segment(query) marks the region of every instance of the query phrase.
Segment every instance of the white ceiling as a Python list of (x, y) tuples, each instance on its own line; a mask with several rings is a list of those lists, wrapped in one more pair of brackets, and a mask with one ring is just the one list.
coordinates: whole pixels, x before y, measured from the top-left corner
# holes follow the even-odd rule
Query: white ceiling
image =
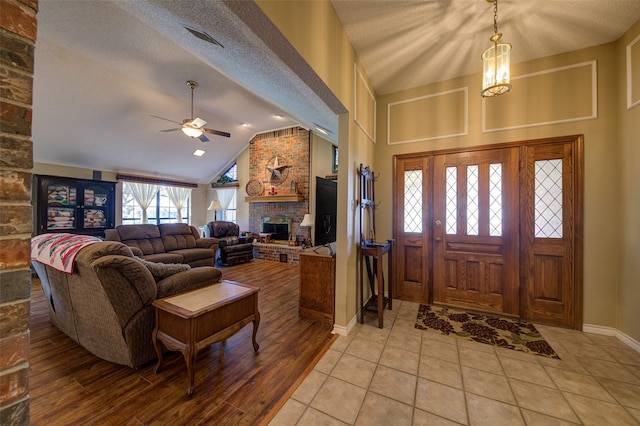
[[(205, 183), (221, 172), (246, 145), (254, 134), (298, 124), (314, 131), (317, 124), (333, 132), (328, 138), (336, 142), (337, 114), (345, 109), (256, 6), (248, 1), (163, 0), (135, 1), (48, 0), (39, 4), (34, 84), (33, 123), (34, 161), (165, 177)], [(488, 47), (493, 28), (493, 6), (484, 0), (420, 1), (353, 1), (331, 0), (364, 67), (377, 94), (384, 94), (481, 71), (480, 53)], [(504, 41), (513, 44), (512, 63), (614, 41), (640, 19), (640, 1), (634, 0), (500, 0), (498, 23)], [(210, 135), (206, 144), (177, 132), (163, 133), (159, 130), (175, 127), (170, 123), (149, 116), (155, 115), (178, 121), (190, 117), (190, 91), (185, 81), (197, 80), (194, 115), (207, 121), (207, 127), (232, 133), (231, 139)], [(201, 41), (188, 32), (185, 26), (208, 33), (224, 47)], [(197, 147), (207, 151), (202, 158), (190, 155)]]

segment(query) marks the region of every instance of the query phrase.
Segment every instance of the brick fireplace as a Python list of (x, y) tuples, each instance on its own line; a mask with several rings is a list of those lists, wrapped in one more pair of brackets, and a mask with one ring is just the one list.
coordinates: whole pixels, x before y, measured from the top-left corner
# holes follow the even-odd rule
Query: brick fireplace
[[(249, 179), (259, 180), (263, 186), (265, 199), (258, 202), (250, 202), (249, 207), (249, 231), (254, 232), (263, 232), (265, 222), (273, 229), (278, 228), (278, 224), (287, 224), (287, 232), (296, 235), (303, 235), (308, 238), (308, 230), (299, 228), (305, 213), (309, 213), (310, 137), (310, 131), (299, 127), (295, 127), (257, 135), (250, 141), (249, 166)], [(271, 173), (267, 167), (273, 167), (272, 161), (276, 155), (281, 165), (285, 164), (287, 177), (280, 183), (274, 184), (271, 180)], [(304, 197), (304, 201), (281, 201), (277, 196), (294, 195), (298, 194)], [(280, 228), (280, 238), (285, 235)], [(278, 194), (270, 196), (271, 191)]]

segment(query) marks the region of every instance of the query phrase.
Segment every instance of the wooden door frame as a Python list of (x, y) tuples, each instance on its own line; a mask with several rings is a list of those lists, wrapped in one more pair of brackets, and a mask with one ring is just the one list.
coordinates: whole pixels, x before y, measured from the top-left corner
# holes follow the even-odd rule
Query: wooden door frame
[[(458, 148), (450, 148), (446, 149), (405, 154), (397, 154), (393, 156), (393, 170), (392, 201), (395, 206), (402, 200), (401, 185), (397, 182), (398, 160), (413, 160), (424, 157), (431, 167), (435, 155), (453, 154), (505, 148), (561, 144), (571, 144), (574, 152), (573, 161), (574, 170), (573, 183), (575, 191), (573, 227), (574, 233), (574, 263), (573, 268), (575, 289), (573, 297), (574, 310), (573, 319), (573, 328), (581, 331), (583, 323), (583, 285), (584, 275), (583, 268), (584, 240), (584, 134), (555, 137)], [(433, 299), (433, 223), (423, 219), (428, 249), (427, 257), (429, 264), (429, 270), (426, 274), (429, 299), (425, 302), (431, 303)], [(397, 210), (392, 208), (392, 218), (394, 238), (398, 237), (402, 231), (402, 218), (398, 217)], [(433, 176), (426, 176), (429, 195), (433, 197)], [(394, 251), (393, 261), (398, 266), (401, 254), (401, 247)], [(396, 267), (393, 283), (401, 283), (399, 273), (401, 268)], [(426, 216), (432, 217), (433, 202), (429, 202)], [(518, 287), (521, 293), (524, 286), (521, 273)], [(523, 159), (520, 157), (520, 168), (523, 168)], [(394, 289), (395, 295), (400, 294), (398, 289)], [(521, 296), (520, 304), (525, 303)], [(433, 166), (428, 169), (433, 173)], [(522, 247), (519, 254), (522, 258)]]

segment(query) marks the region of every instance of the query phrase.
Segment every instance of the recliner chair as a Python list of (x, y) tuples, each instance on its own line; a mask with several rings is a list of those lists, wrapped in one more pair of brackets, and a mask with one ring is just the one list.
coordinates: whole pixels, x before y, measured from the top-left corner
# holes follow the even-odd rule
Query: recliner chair
[(219, 254), (218, 258), (222, 265), (234, 265), (243, 262), (249, 261), (253, 259), (253, 249), (252, 238), (239, 235), (239, 226), (233, 222), (221, 221), (211, 221), (204, 227), (205, 237), (213, 237), (218, 239), (219, 248), (218, 250)]

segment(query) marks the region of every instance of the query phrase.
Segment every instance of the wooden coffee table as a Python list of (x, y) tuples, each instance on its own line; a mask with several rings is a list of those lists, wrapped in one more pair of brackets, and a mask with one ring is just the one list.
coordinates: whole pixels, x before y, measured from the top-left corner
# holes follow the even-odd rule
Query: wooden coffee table
[(179, 351), (183, 354), (187, 368), (187, 396), (192, 397), (194, 390), (194, 365), (198, 350), (213, 343), (227, 339), (249, 323), (253, 321), (253, 332), (252, 341), (254, 350), (258, 352), (259, 346), (255, 339), (260, 320), (260, 314), (258, 310), (258, 288), (235, 282), (224, 280), (210, 286), (166, 298), (153, 301), (155, 308), (155, 326), (152, 337), (158, 357), (155, 373), (159, 372), (163, 359), (160, 341), (168, 350)]

